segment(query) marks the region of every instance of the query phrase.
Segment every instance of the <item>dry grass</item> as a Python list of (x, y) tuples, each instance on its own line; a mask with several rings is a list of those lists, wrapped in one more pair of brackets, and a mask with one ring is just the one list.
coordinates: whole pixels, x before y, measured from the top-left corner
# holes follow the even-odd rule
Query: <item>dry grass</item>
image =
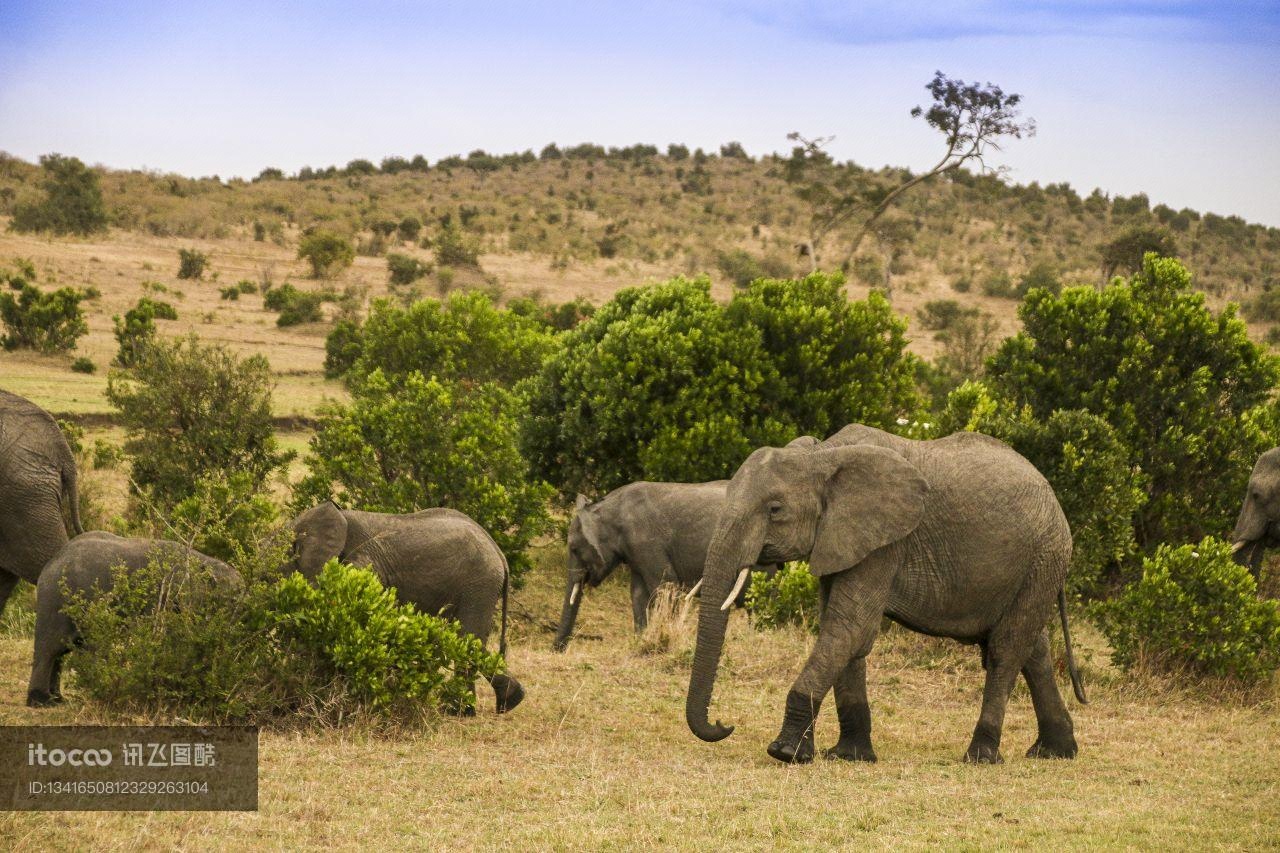
[[(713, 713), (739, 729), (719, 745), (702, 744), (687, 731), (682, 717), (687, 668), (678, 651), (696, 614), (683, 615), (674, 597), (646, 640), (632, 637), (625, 577), (595, 589), (580, 611), (581, 632), (604, 640), (575, 639), (563, 655), (550, 652), (550, 632), (519, 618), (512, 628), (511, 666), (530, 692), (523, 706), (499, 718), (483, 696), (481, 716), (387, 736), (359, 728), (308, 732), (263, 732), (259, 812), (238, 814), (174, 813), (15, 814), (0, 816), (0, 844), (11, 849), (228, 849), (410, 846), (437, 849), (610, 849), (647, 847), (704, 849), (1068, 847), (1072, 848), (1251, 849), (1280, 845), (1280, 824), (1275, 815), (1280, 723), (1274, 696), (1258, 705), (1224, 704), (1156, 682), (1121, 679), (1109, 670), (1097, 635), (1081, 626), (1092, 704), (1073, 708), (1082, 753), (1074, 762), (1022, 759), (1035, 726), (1024, 687), (1014, 695), (1006, 728), (1003, 767), (968, 767), (958, 761), (977, 715), (981, 683), (975, 650), (892, 630), (871, 656), (870, 682), (879, 764), (870, 766), (820, 762), (809, 767), (782, 767), (763, 753), (780, 722), (783, 698), (810, 642), (802, 632), (757, 633), (735, 612)], [(64, 708), (34, 712), (23, 707), (30, 639), (0, 638), (0, 724), (102, 719), (73, 698)], [(542, 551), (529, 587), (515, 595), (519, 609), (548, 619), (558, 608), (564, 552), (553, 546)], [(834, 742), (837, 724), (829, 706), (819, 722), (819, 745)], [(666, 636), (664, 654), (648, 653), (657, 636)]]

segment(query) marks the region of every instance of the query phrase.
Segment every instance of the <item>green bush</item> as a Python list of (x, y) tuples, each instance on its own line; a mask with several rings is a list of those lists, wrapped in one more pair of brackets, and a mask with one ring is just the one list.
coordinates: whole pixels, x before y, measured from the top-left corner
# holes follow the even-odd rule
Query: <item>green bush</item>
[(277, 287), (271, 288), (264, 294), (264, 308), (279, 312), (277, 319), (277, 327), (285, 327), (323, 320), (322, 304), (333, 299), (333, 294), (328, 291), (308, 291), (302, 290), (287, 282)]
[(1067, 288), (1059, 297), (1042, 290), (1031, 291), (1018, 311), (1025, 330), (1002, 344), (987, 368), (995, 396), (1031, 409), (1031, 416), (1043, 422), (1058, 409), (1084, 409), (1109, 423), (1143, 477), (1148, 499), (1134, 518), (1137, 541), (1148, 551), (1161, 541), (1193, 541), (1211, 531), (1230, 530), (1256, 456), (1280, 442), (1280, 415), (1270, 397), (1280, 377), (1280, 360), (1249, 340), (1245, 326), (1230, 307), (1218, 314), (1206, 308), (1204, 294), (1190, 290), (1190, 274), (1177, 260), (1148, 256), (1140, 274), (1099, 290), (1089, 287)]
[(96, 373), (96, 366), (92, 359), (82, 356), (75, 359), (71, 365), (71, 370), (78, 373), (91, 374)]
[(390, 284), (395, 285), (410, 285), (429, 274), (432, 270), (432, 266), (411, 256), (395, 253), (391, 253), (386, 256)]
[(164, 526), (169, 535), (190, 543), (202, 553), (229, 562), (250, 551), (270, 534), (279, 520), (280, 509), (268, 494), (264, 493), (252, 474), (245, 471), (222, 472), (214, 471), (203, 475), (194, 484), (192, 493), (174, 506)]
[(1280, 288), (1273, 288), (1269, 290), (1265, 290), (1246, 303), (1243, 308), (1245, 314), (1252, 320), (1266, 322), (1275, 322), (1280, 321)]
[(399, 513), (440, 506), (455, 508), (471, 517), (492, 535), (507, 557), (516, 582), (530, 563), (524, 553), (533, 537), (549, 529), (550, 521), (546, 503), (553, 490), (529, 476), (529, 467), (517, 447), (518, 421), (523, 407), (512, 392), (493, 382), (450, 384), (414, 371), (393, 384), (377, 369), (354, 388), (352, 404), (324, 406), (307, 458), (310, 473), (296, 487), (293, 500), (298, 510), (328, 498), (366, 510)]
[(731, 323), (724, 309), (710, 298), (710, 281), (677, 278), (660, 285), (623, 289), (586, 321), (560, 337), (564, 348), (552, 354), (540, 374), (528, 383), (531, 413), (524, 425), (522, 441), (536, 475), (555, 484), (563, 493), (601, 494), (635, 480), (695, 482), (727, 477), (756, 446), (788, 442), (796, 433), (759, 404), (767, 386), (780, 381), (755, 328)]
[(1012, 299), (1021, 297), (1008, 271), (1000, 270), (989, 273), (983, 277), (980, 285), (982, 293), (987, 296)]
[(158, 340), (142, 349), (129, 373), (114, 372), (108, 377), (107, 398), (119, 412), (127, 437), (124, 448), (131, 458), (131, 485), (162, 514), (193, 493), (200, 478), (212, 474), (246, 473), (257, 489), (292, 456), (278, 451), (271, 415), (272, 374), (267, 360), (260, 354), (241, 360), (223, 345), (202, 345), (194, 335), (170, 341)]
[(1019, 280), (1016, 290), (1016, 294), (1019, 298), (1024, 297), (1030, 290), (1038, 288), (1045, 290), (1055, 295), (1061, 292), (1062, 286), (1056, 265), (1050, 261), (1043, 260), (1035, 263), (1028, 270)]
[(757, 258), (745, 250), (739, 249), (718, 251), (716, 258), (716, 264), (721, 273), (738, 288), (744, 288), (757, 279), (783, 277), (789, 275), (791, 271), (786, 263), (781, 263), (775, 258)]
[(194, 249), (179, 249), (180, 265), (177, 275), (178, 279), (201, 280), (208, 261), (207, 254)]
[(221, 300), (237, 301), (241, 295), (241, 291), (237, 285), (230, 285), (219, 288), (219, 292)]
[(759, 571), (752, 574), (745, 601), (752, 625), (758, 629), (776, 629), (791, 625), (798, 626), (816, 634), (819, 620), (819, 582), (804, 562), (789, 563), (772, 577)]
[(363, 351), (362, 325), (357, 319), (341, 318), (335, 323), (333, 328), (326, 337), (325, 345), (326, 353), (324, 364), (324, 373), (327, 378), (338, 378), (344, 376), (352, 367)]
[(108, 222), (97, 173), (91, 170), (79, 159), (55, 154), (40, 156), (42, 174), (41, 187), (45, 196), (39, 201), (18, 203), (14, 208), (11, 228), (21, 232), (44, 231), (60, 234), (73, 234), (85, 236), (105, 230)]
[(540, 323), (495, 306), (489, 296), (475, 291), (455, 293), (440, 301), (426, 298), (406, 308), (382, 299), (374, 302), (369, 316), (357, 336), (350, 327), (335, 328), (333, 349), (335, 370), (358, 349), (346, 373), (348, 384), (354, 386), (377, 369), (394, 385), (415, 371), (447, 381), (496, 382), (509, 386), (538, 372), (545, 358), (557, 347), (554, 338)]
[(1161, 545), (1153, 557), (1144, 560), (1142, 577), (1114, 600), (1097, 606), (1096, 611), (1113, 650), (1114, 662), (1126, 669), (1142, 666), (1181, 675), (1184, 671), (1252, 683), (1269, 678), (1280, 666), (1280, 610), (1275, 600), (1258, 600), (1256, 584), (1248, 569), (1232, 561), (1230, 544), (1208, 536), (1197, 545)]
[(976, 313), (978, 308), (963, 306), (955, 299), (940, 299), (926, 302), (917, 312), (922, 328), (928, 330), (945, 330), (959, 317), (968, 313)]
[(351, 266), (355, 258), (355, 249), (349, 241), (336, 234), (326, 231), (315, 231), (303, 237), (299, 245), (297, 257), (310, 263), (312, 277), (317, 279), (332, 276)]
[(422, 223), (420, 219), (414, 216), (406, 216), (397, 225), (400, 237), (403, 241), (412, 242), (416, 241), (419, 237), (422, 227)]
[(334, 559), (326, 564), (312, 586), (297, 572), (279, 583), (270, 619), (284, 636), (311, 650), (357, 701), (379, 711), (405, 704), (454, 707), (474, 707), (473, 683), (477, 675), (492, 676), (504, 670), (502, 657), (486, 651), (481, 639), (462, 635), (456, 622), (417, 612), (411, 605), (396, 603), (394, 590), (384, 588), (370, 570), (345, 565)]
[(171, 304), (160, 300), (154, 300), (149, 297), (141, 297), (135, 306), (127, 311), (123, 318), (117, 315), (113, 317), (114, 335), (118, 344), (118, 351), (113, 363), (118, 366), (128, 368), (136, 363), (142, 351), (156, 339), (157, 329), (154, 320), (159, 319), (177, 320), (177, 313)]
[(1109, 280), (1114, 274), (1129, 275), (1142, 270), (1144, 266), (1144, 258), (1146, 254), (1153, 253), (1157, 256), (1171, 258), (1177, 254), (1177, 248), (1173, 236), (1166, 229), (1143, 225), (1135, 225), (1127, 229), (1115, 238), (1102, 246), (1100, 252), (1104, 278)]
[(480, 249), (478, 240), (465, 232), (451, 218), (435, 236), (432, 246), (436, 262), (441, 268), (443, 275), (443, 268), (460, 266), (469, 267), (477, 267)]
[(85, 295), (75, 288), (65, 287), (47, 293), (30, 284), (24, 284), (18, 293), (0, 293), (0, 319), (8, 333), (0, 340), (5, 349), (30, 348), (47, 354), (74, 349), (78, 338), (89, 332), (80, 303)]
[(509, 300), (506, 307), (512, 314), (530, 319), (553, 331), (568, 331), (595, 314), (596, 307), (584, 297), (579, 296), (570, 301), (557, 304), (545, 304), (535, 297), (523, 296)]

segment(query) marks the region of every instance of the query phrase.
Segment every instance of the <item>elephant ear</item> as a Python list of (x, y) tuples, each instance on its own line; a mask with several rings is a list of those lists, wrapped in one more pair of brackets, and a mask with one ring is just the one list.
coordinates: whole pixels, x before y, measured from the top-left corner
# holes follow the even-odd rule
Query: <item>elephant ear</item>
[(584, 508), (590, 504), (589, 498), (580, 493), (576, 495), (575, 504), (575, 512), (579, 512)]
[(604, 551), (601, 546), (600, 539), (600, 522), (589, 510), (592, 505), (588, 503), (578, 507), (576, 519), (584, 539), (596, 552), (600, 559), (604, 560)]
[(918, 525), (923, 517), (929, 484), (917, 468), (899, 454), (889, 449), (870, 445), (856, 445), (817, 452), (815, 463), (827, 471), (823, 497), (824, 507), (818, 521), (814, 547), (810, 556), (810, 570), (816, 577), (852, 568), (874, 551), (909, 535)]
[(346, 544), (348, 522), (343, 512), (332, 502), (327, 501), (300, 515), (294, 524), (298, 555), (298, 567), (305, 577), (312, 578), (316, 576), (327, 561), (340, 555)]
[(808, 435), (802, 435), (789, 442), (785, 447), (790, 448), (807, 448), (815, 446), (821, 443), (816, 437)]

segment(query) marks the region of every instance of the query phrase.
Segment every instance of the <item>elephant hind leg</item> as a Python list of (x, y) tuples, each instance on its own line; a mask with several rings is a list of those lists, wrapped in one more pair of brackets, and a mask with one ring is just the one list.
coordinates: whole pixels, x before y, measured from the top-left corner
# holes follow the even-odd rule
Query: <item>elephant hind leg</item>
[(871, 743), (871, 719), (866, 690), (866, 658), (859, 656), (850, 661), (835, 683), (835, 696), (840, 727), (840, 737), (837, 745), (823, 754), (829, 759), (875, 762), (877, 758)]
[(63, 657), (69, 650), (76, 632), (69, 618), (59, 611), (47, 616), (38, 611), (32, 671), (28, 691), (27, 704), (32, 707), (48, 706), (61, 701), (60, 686), (60, 673)]
[(19, 580), (19, 576), (4, 569), (0, 569), (0, 614), (2, 614), (5, 606)]
[(525, 698), (525, 691), (521, 684), (513, 677), (508, 674), (498, 674), (489, 679), (490, 683), (494, 690), (496, 697), (496, 711), (499, 715), (512, 710)]
[(1037, 720), (1038, 734), (1037, 739), (1027, 752), (1027, 757), (1054, 758), (1074, 758), (1078, 750), (1073, 731), (1073, 723), (1058, 688), (1054, 675), (1048, 633), (1046, 629), (1041, 632), (1031, 655), (1021, 670), (1029, 688)]

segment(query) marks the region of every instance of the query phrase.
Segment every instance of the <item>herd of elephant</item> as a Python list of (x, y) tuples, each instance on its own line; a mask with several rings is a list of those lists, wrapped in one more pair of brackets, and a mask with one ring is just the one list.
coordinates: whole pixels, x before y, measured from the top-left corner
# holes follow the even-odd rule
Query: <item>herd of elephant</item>
[[(763, 447), (750, 454), (730, 480), (694, 484), (637, 482), (617, 489), (593, 503), (580, 496), (568, 533), (567, 576), (555, 650), (567, 647), (586, 589), (597, 586), (620, 564), (628, 566), (635, 629), (644, 628), (649, 604), (659, 585), (672, 582), (701, 596), (696, 643), (685, 707), (687, 725), (702, 741), (719, 741), (734, 731), (708, 715), (730, 609), (742, 600), (751, 570), (772, 571), (784, 562), (805, 559), (819, 582), (820, 623), (812, 651), (786, 697), (781, 730), (766, 752), (784, 763), (813, 760), (815, 720), (824, 697), (834, 691), (840, 738), (825, 757), (874, 762), (865, 662), (885, 617), (915, 631), (980, 646), (985, 677), (980, 714), (964, 759), (976, 763), (999, 763), (1004, 711), (1019, 672), (1029, 687), (1039, 732), (1027, 756), (1069, 758), (1077, 753), (1072, 720), (1056, 683), (1047, 627), (1056, 602), (1075, 696), (1087, 701), (1072, 655), (1064, 587), (1072, 550), (1071, 530), (1048, 481), (1025, 459), (999, 440), (972, 432), (919, 442), (853, 423), (825, 440), (804, 436), (781, 448)], [(59, 701), (59, 662), (79, 637), (64, 608), (66, 593), (90, 595), (110, 588), (115, 566), (136, 571), (157, 557), (200, 562), (225, 584), (241, 582), (234, 568), (175, 542), (82, 531), (74, 457), (53, 417), (30, 401), (0, 390), (0, 611), (20, 578), (36, 584), (35, 646), (27, 702), (36, 707)], [(505, 655), (509, 570), (502, 552), (488, 533), (464, 513), (442, 508), (401, 515), (349, 510), (326, 501), (292, 520), (293, 544), (286, 569), (313, 578), (330, 558), (371, 568), (401, 599), (424, 612), (452, 616), (466, 633), (487, 640), (500, 607), (499, 651)], [(1280, 454), (1280, 447), (1263, 455), (1255, 467), (1234, 536), (1236, 559), (1256, 572), (1265, 549), (1280, 543)], [(492, 677), (498, 714), (518, 706), (526, 693), (514, 676)]]

